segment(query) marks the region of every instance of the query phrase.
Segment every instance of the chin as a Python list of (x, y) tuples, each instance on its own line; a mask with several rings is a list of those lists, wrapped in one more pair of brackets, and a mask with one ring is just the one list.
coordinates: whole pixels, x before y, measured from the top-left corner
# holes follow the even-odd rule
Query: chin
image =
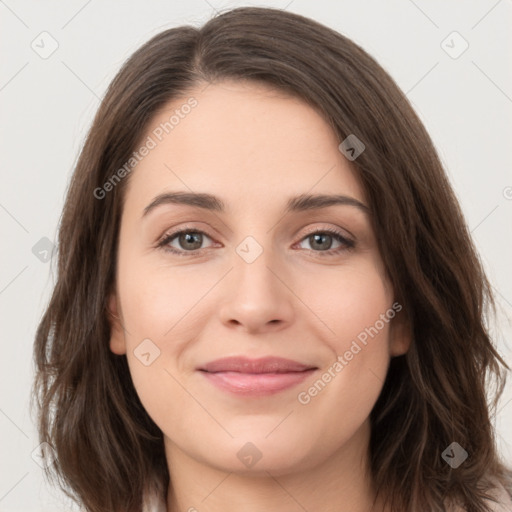
[(211, 454), (206, 462), (222, 471), (239, 474), (268, 477), (269, 473), (273, 476), (284, 475), (305, 470), (321, 462), (322, 457), (321, 450), (317, 450), (312, 447), (310, 451), (293, 436), (288, 436), (288, 442), (284, 445), (281, 437), (272, 439), (273, 433), (266, 439), (265, 435), (260, 435), (237, 437), (231, 439), (227, 445), (218, 443), (219, 448), (217, 452)]

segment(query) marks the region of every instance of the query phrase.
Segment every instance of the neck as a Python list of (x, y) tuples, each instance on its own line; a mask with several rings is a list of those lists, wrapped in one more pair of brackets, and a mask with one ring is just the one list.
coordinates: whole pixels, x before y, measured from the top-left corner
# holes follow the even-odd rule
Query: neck
[(171, 484), (169, 488), (167, 506), (167, 512), (232, 512), (242, 510), (246, 512), (260, 512), (264, 510), (279, 510), (283, 512), (315, 511), (330, 512), (385, 512), (381, 503), (374, 504), (375, 493), (372, 484), (368, 464), (368, 451), (370, 430), (369, 423), (365, 423), (352, 438), (335, 452), (327, 456), (321, 463), (303, 470), (291, 473), (280, 474), (278, 470), (241, 473), (226, 471), (190, 457), (167, 438), (165, 444)]

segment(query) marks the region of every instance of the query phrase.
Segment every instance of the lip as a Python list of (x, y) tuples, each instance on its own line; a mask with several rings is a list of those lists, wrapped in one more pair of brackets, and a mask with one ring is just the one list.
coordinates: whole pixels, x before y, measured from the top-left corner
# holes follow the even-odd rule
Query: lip
[(288, 359), (277, 357), (265, 357), (257, 359), (251, 359), (244, 357), (227, 357), (207, 363), (198, 369), (210, 383), (223, 390), (237, 395), (250, 396), (268, 396), (288, 389), (300, 383), (317, 370), (317, 367)]

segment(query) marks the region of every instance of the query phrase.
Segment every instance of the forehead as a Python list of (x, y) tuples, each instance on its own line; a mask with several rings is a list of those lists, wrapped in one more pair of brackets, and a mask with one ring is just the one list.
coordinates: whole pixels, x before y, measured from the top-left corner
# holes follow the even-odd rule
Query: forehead
[(147, 203), (152, 197), (167, 190), (177, 190), (207, 192), (225, 198), (229, 207), (231, 198), (267, 206), (271, 200), (285, 202), (288, 197), (306, 193), (342, 193), (364, 201), (364, 195), (354, 168), (338, 149), (339, 141), (333, 130), (318, 112), (302, 100), (256, 83), (227, 81), (217, 84), (201, 85), (167, 104), (153, 117), (142, 139), (142, 143), (151, 139), (152, 149), (140, 160), (131, 173), (126, 202)]

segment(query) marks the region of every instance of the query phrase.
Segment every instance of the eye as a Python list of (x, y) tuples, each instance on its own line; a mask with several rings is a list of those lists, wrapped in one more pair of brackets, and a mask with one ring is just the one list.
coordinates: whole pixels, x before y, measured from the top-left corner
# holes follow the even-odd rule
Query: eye
[[(307, 234), (299, 243), (300, 246), (305, 242), (309, 242), (311, 249), (308, 251), (316, 253), (320, 256), (328, 256), (347, 251), (355, 247), (355, 242), (337, 230), (326, 228), (327, 229), (317, 230)], [(158, 244), (158, 247), (177, 255), (182, 256), (192, 256), (201, 251), (204, 239), (213, 240), (204, 232), (197, 229), (186, 227), (178, 231), (172, 233), (166, 234)], [(333, 249), (333, 243), (339, 245)]]
[[(205, 237), (210, 240), (212, 239), (202, 231), (197, 229), (190, 229), (186, 228), (179, 231), (165, 235), (163, 239), (158, 244), (158, 246), (175, 254), (182, 255), (188, 255), (185, 253), (193, 253), (196, 251), (200, 250)], [(177, 244), (178, 246), (174, 245), (172, 244)]]
[[(347, 238), (340, 232), (334, 229), (324, 229), (312, 232), (302, 239), (301, 244), (307, 241), (312, 248), (311, 251), (318, 253), (322, 256), (328, 256), (333, 254), (337, 254), (355, 247), (355, 242), (352, 240)], [(332, 248), (333, 240), (339, 244), (337, 248)]]

